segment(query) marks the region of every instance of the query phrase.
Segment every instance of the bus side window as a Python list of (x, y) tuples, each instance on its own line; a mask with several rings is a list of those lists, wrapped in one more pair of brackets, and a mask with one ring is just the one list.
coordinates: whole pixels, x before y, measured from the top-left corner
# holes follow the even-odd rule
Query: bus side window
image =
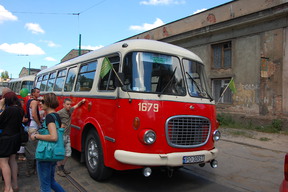
[(77, 72), (77, 67), (73, 67), (69, 69), (68, 73), (64, 87), (64, 91), (67, 92), (68, 92), (72, 91), (74, 83), (76, 78)]
[(64, 85), (64, 81), (66, 76), (66, 72), (67, 70), (66, 69), (58, 71), (57, 77), (56, 80), (53, 91), (62, 91), (63, 85)]
[(77, 80), (75, 88), (75, 91), (90, 91), (93, 85), (93, 82), (95, 78), (95, 74), (97, 65), (97, 61), (96, 61), (83, 65), (81, 65), (80, 70), (78, 74)]
[(13, 91), (16, 93), (19, 93), (20, 91), (21, 82), (16, 82), (16, 85)]
[[(107, 90), (105, 91), (111, 90), (115, 90), (116, 88), (115, 81), (117, 80), (114, 78), (117, 78), (114, 71), (111, 68), (112, 65), (114, 69), (117, 73), (119, 69), (120, 56), (115, 56), (113, 57), (107, 57), (111, 65), (107, 68), (110, 69), (105, 72), (106, 73), (100, 74), (99, 90)], [(104, 68), (103, 64), (105, 65), (103, 61), (102, 64), (101, 68)]]
[[(39, 88), (40, 88), (42, 77), (43, 76), (38, 76), (37, 78), (36, 87)], [(30, 90), (29, 89), (29, 91), (30, 91)]]
[(45, 90), (48, 78), (48, 74), (46, 74), (45, 76), (44, 74), (40, 87), (40, 91), (44, 91)]
[(52, 72), (54, 73), (50, 73), (48, 82), (46, 87), (46, 91), (52, 91), (53, 89), (53, 87), (55, 82), (56, 72)]

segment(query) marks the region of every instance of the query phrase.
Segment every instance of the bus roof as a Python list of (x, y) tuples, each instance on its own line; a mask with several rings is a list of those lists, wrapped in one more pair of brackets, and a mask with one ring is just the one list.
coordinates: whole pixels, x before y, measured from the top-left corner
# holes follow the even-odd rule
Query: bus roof
[(104, 56), (115, 53), (120, 52), (123, 54), (133, 51), (143, 51), (156, 52), (164, 54), (174, 55), (178, 55), (182, 57), (187, 58), (203, 63), (202, 61), (197, 55), (190, 51), (181, 47), (167, 43), (159, 41), (153, 40), (139, 39), (135, 39), (137, 40), (127, 40), (115, 43), (97, 50), (95, 50), (84, 55), (75, 58), (56, 65), (52, 67), (42, 70), (36, 75), (40, 75), (47, 72), (61, 68), (64, 68), (71, 65), (85, 61), (94, 59), (99, 57)]
[(34, 81), (35, 77), (35, 75), (28, 75), (30, 76), (26, 76), (19, 78), (15, 78), (10, 80), (9, 83), (21, 81)]

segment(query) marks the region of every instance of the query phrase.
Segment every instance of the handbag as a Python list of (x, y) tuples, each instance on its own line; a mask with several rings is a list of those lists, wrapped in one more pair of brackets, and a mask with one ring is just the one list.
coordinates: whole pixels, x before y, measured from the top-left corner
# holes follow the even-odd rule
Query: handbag
[(22, 123), (22, 126), (20, 128), (20, 133), (21, 143), (25, 143), (28, 142), (29, 138), (28, 132), (25, 131), (25, 127)]
[[(64, 128), (60, 128), (60, 127), (55, 115), (51, 113), (50, 113), (53, 117), (55, 121), (57, 131), (58, 139), (56, 142), (40, 140), (38, 142), (35, 154), (35, 158), (38, 160), (43, 161), (60, 161), (64, 159), (65, 157), (65, 152), (63, 136), (64, 134)], [(38, 130), (39, 134), (44, 135), (50, 134), (46, 124), (46, 120), (45, 119), (42, 126), (43, 127)]]

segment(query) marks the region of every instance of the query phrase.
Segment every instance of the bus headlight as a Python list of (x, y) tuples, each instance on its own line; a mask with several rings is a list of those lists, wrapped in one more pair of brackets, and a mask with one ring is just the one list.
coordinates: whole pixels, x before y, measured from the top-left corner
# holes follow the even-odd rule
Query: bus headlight
[(153, 144), (156, 140), (156, 133), (152, 130), (145, 130), (141, 133), (142, 137), (141, 135), (142, 142), (145, 144), (149, 144), (147, 145)]
[(215, 141), (219, 141), (221, 136), (221, 135), (220, 131), (216, 130), (215, 130), (213, 134), (213, 140)]

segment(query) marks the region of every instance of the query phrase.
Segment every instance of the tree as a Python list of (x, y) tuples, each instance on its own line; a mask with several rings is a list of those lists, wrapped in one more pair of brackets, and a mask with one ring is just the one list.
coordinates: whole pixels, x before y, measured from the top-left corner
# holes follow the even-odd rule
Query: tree
[(5, 71), (1, 72), (1, 77), (2, 79), (6, 79), (10, 77), (9, 76), (8, 71)]

